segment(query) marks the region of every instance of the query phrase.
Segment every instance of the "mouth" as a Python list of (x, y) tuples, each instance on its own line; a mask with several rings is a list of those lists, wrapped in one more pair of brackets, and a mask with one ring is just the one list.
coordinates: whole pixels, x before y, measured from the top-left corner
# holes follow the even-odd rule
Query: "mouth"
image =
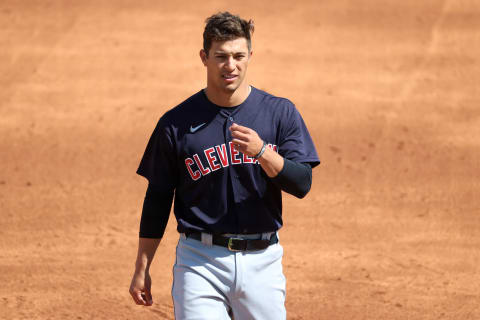
[(221, 76), (223, 77), (222, 78), (227, 82), (233, 82), (237, 77), (238, 79), (238, 75), (230, 74), (225, 74)]

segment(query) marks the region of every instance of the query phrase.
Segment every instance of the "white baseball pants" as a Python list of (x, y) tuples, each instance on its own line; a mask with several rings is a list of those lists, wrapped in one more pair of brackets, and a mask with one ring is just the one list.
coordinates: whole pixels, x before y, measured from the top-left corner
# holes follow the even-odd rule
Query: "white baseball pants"
[(286, 320), (285, 299), (286, 280), (283, 274), (282, 267), (283, 248), (279, 243), (271, 245), (266, 250), (243, 252), (233, 252), (221, 246), (211, 245), (211, 236), (207, 234), (202, 234), (202, 241), (187, 238), (182, 234), (177, 245), (176, 260), (173, 270), (174, 279), (172, 289), (176, 320), (224, 320), (231, 319), (230, 314), (237, 320)]

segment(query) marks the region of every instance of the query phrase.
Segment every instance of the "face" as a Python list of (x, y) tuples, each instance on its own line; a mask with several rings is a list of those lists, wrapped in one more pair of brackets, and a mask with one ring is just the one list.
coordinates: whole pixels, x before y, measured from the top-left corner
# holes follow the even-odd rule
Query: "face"
[(207, 84), (209, 89), (222, 91), (225, 93), (232, 93), (241, 86), (245, 77), (250, 57), (252, 53), (248, 48), (248, 44), (246, 38), (237, 38), (237, 39), (225, 41), (213, 41), (208, 56), (207, 56), (204, 50), (201, 50), (200, 55), (203, 63), (207, 68)]

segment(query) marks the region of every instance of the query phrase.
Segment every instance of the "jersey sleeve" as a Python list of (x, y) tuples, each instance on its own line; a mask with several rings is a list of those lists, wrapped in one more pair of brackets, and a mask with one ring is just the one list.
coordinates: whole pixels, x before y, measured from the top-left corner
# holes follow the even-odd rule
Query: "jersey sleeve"
[(294, 105), (289, 101), (289, 106), (284, 117), (281, 128), (281, 137), (279, 145), (279, 154), (285, 158), (296, 162), (307, 163), (313, 168), (319, 164), (320, 162), (315, 146), (306, 126), (300, 114)]
[(162, 116), (155, 128), (150, 138), (143, 156), (137, 171), (138, 174), (144, 177), (152, 184), (161, 190), (170, 191), (176, 187), (177, 175), (176, 177), (177, 170), (175, 157), (176, 155), (174, 141)]

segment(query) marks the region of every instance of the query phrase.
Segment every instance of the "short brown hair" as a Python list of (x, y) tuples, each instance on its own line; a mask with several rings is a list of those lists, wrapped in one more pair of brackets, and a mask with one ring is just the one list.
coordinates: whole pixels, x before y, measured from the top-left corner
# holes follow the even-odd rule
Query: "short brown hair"
[(203, 36), (203, 48), (207, 57), (213, 41), (224, 41), (233, 40), (239, 38), (246, 38), (249, 50), (251, 50), (251, 34), (253, 34), (254, 28), (254, 23), (251, 19), (248, 21), (241, 19), (238, 15), (234, 15), (228, 12), (220, 12), (213, 15), (206, 19), (206, 24)]

